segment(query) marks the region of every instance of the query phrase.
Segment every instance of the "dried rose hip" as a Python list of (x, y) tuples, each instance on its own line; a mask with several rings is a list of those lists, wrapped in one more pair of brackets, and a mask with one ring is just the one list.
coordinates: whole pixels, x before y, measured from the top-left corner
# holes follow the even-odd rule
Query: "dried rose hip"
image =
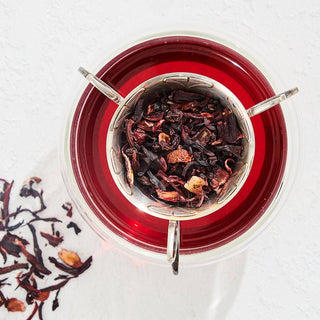
[(80, 268), (83, 264), (81, 260), (77, 253), (69, 251), (65, 249), (62, 249), (58, 254), (58, 255), (63, 262), (72, 267)]
[(15, 298), (10, 298), (6, 301), (5, 305), (8, 311), (13, 312), (24, 312), (26, 308), (23, 302)]
[(175, 90), (168, 85), (155, 93), (138, 100), (131, 113), (124, 122), (121, 138), (121, 151), (125, 169), (125, 175), (130, 188), (134, 184), (146, 194), (159, 200), (179, 206), (195, 208), (200, 207), (209, 200), (214, 200), (226, 190), (229, 179), (237, 174), (243, 164), (245, 139), (238, 123), (237, 118), (229, 107), (225, 105), (217, 98), (204, 93), (181, 89)]

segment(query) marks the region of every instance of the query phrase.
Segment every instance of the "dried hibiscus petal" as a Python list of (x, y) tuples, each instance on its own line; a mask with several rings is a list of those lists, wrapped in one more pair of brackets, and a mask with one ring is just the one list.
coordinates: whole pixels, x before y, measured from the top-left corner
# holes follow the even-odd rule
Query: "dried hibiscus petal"
[(26, 240), (22, 238), (8, 232), (7, 232), (2, 239), (0, 243), (0, 247), (8, 254), (12, 255), (16, 257), (20, 257), (21, 247), (21, 246), (16, 243), (16, 240), (19, 240), (22, 245), (26, 245), (30, 243)]
[(159, 199), (170, 202), (185, 202), (186, 200), (179, 192), (175, 191), (163, 191), (159, 189), (156, 190)]
[(72, 204), (69, 202), (67, 202), (63, 204), (62, 207), (63, 209), (67, 211), (67, 215), (68, 217), (72, 217)]
[(125, 130), (126, 134), (127, 140), (130, 146), (133, 147), (134, 147), (133, 138), (132, 125), (133, 127), (134, 121), (131, 119), (125, 121), (126, 131)]
[(142, 95), (136, 104), (126, 120), (121, 139), (124, 150), (127, 157), (123, 156), (123, 161), (127, 169), (132, 175), (132, 179), (127, 177), (129, 184), (133, 182), (133, 174), (139, 188), (145, 193), (160, 200), (177, 203), (178, 206), (199, 207), (209, 199), (215, 199), (226, 190), (230, 177), (238, 172), (244, 153), (245, 140), (237, 120), (231, 109), (214, 96), (199, 92), (197, 88), (180, 89), (172, 89), (178, 85), (166, 83), (162, 88), (148, 96)]
[(163, 118), (164, 112), (157, 112), (144, 116), (145, 119), (149, 121), (155, 122), (159, 121)]
[(202, 130), (195, 135), (194, 135), (192, 139), (193, 141), (197, 141), (203, 146), (207, 145), (211, 137), (211, 131), (207, 128), (203, 128)]
[(229, 158), (225, 160), (224, 164), (226, 169), (229, 173), (230, 175), (232, 174), (232, 170), (229, 164), (232, 163), (233, 165), (235, 161), (231, 158)]
[(141, 144), (145, 142), (146, 138), (146, 133), (143, 129), (139, 128), (138, 128), (136, 129), (135, 129), (133, 133), (134, 139), (138, 144)]
[(187, 182), (184, 186), (186, 189), (193, 193), (198, 194), (202, 194), (203, 192), (203, 191), (202, 187), (208, 184), (207, 183), (203, 178), (196, 176), (192, 176)]
[(40, 231), (41, 236), (48, 240), (49, 244), (54, 247), (58, 246), (59, 244), (63, 242), (63, 238), (62, 236), (58, 237), (58, 236), (51, 235), (47, 233)]
[(130, 189), (133, 185), (134, 181), (134, 175), (131, 164), (129, 157), (125, 154), (124, 149), (123, 147), (122, 149), (122, 155), (125, 161), (125, 165), (126, 173), (127, 180), (130, 187)]
[(138, 125), (136, 126), (142, 130), (147, 131), (153, 131), (154, 124), (155, 123), (151, 122), (145, 120), (143, 120), (137, 124)]
[(221, 168), (220, 167), (216, 167), (216, 170), (215, 170), (213, 179), (211, 181), (211, 186), (215, 189), (219, 188), (222, 185), (226, 183), (229, 178), (229, 173)]

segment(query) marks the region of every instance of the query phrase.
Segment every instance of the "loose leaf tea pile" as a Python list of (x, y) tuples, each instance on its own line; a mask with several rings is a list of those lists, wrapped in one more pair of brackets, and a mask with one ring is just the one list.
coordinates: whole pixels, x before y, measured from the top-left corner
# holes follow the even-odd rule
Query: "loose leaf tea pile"
[(243, 162), (244, 152), (244, 137), (241, 131), (236, 117), (229, 107), (223, 106), (217, 98), (199, 93), (181, 90), (171, 90), (160, 93), (152, 103), (140, 97), (132, 112), (124, 121), (121, 146), (121, 151), (125, 167), (127, 181), (131, 188), (134, 184), (146, 194), (151, 195), (156, 199), (186, 207), (200, 207), (209, 199), (215, 199), (225, 191), (229, 179), (237, 173)]
[[(15, 211), (11, 212), (9, 208), (11, 190), (14, 182), (10, 183), (3, 179), (0, 179), (2, 187), (0, 194), (1, 213), (0, 226), (0, 253), (3, 259), (3, 263), (0, 263), (0, 275), (9, 274), (6, 278), (0, 280), (0, 307), (6, 308), (10, 312), (23, 312), (27, 309), (25, 303), (29, 305), (34, 305), (33, 309), (27, 320), (32, 319), (37, 312), (40, 320), (43, 319), (43, 308), (50, 295), (54, 295), (51, 308), (53, 311), (59, 307), (59, 294), (62, 288), (71, 280), (79, 276), (90, 267), (92, 260), (91, 256), (83, 262), (80, 258), (77, 253), (63, 249), (58, 252), (56, 257), (50, 256), (46, 261), (43, 256), (43, 251), (46, 248), (40, 248), (38, 240), (40, 236), (48, 241), (46, 242), (54, 248), (60, 246), (64, 239), (59, 230), (56, 230), (56, 226), (61, 227), (64, 221), (53, 217), (46, 217), (44, 212), (46, 208), (43, 197), (43, 190), (38, 191), (36, 186), (41, 182), (40, 178), (34, 177), (27, 180), (20, 191), (20, 197), (25, 198), (33, 198), (39, 202), (39, 209), (33, 210), (19, 206)], [(21, 301), (14, 297), (6, 297), (4, 287), (7, 286), (14, 286), (17, 285), (16, 290), (25, 291), (25, 302)], [(51, 224), (51, 234), (37, 229), (39, 225), (38, 221)], [(62, 214), (70, 219), (72, 216), (72, 206), (69, 202), (61, 206), (67, 212)], [(73, 228), (76, 234), (82, 231), (74, 222), (70, 221), (67, 228)], [(17, 235), (22, 229), (25, 235), (29, 232), (31, 241)], [(6, 266), (9, 256), (16, 258), (12, 264)], [(14, 271), (18, 272), (13, 283), (9, 278)], [(48, 277), (58, 271), (58, 275), (53, 279)], [(18, 222), (18, 216), (24, 218)]]

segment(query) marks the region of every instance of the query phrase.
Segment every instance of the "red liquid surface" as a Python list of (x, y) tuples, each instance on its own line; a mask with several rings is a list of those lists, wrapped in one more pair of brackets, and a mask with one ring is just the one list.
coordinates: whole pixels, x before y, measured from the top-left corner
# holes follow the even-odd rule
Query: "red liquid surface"
[[(120, 236), (135, 244), (151, 250), (165, 252), (166, 248), (168, 221), (148, 215), (133, 206), (118, 190), (109, 172), (106, 154), (106, 139), (109, 123), (117, 106), (89, 84), (80, 100), (73, 118), (70, 144), (73, 170), (81, 192), (91, 209), (107, 227)], [(226, 86), (236, 95), (246, 108), (274, 95), (273, 89), (258, 69), (244, 57), (229, 48), (209, 40), (185, 36), (172, 36), (148, 41), (135, 46), (122, 53), (108, 63), (99, 71), (98, 76), (124, 96), (144, 81), (161, 74), (173, 72), (191, 72), (207, 76), (218, 81)], [(256, 142), (256, 150), (253, 166), (246, 182), (237, 195), (223, 208), (205, 217), (181, 222), (181, 251), (185, 253), (200, 252), (218, 247), (236, 238), (250, 228), (263, 214), (271, 203), (280, 187), (286, 162), (287, 146), (286, 126), (281, 108), (277, 106), (251, 119), (253, 124)]]

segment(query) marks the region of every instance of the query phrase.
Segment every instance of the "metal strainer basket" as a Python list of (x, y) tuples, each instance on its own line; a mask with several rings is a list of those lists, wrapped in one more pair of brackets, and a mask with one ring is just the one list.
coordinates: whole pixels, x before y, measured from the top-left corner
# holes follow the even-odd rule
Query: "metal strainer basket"
[[(173, 73), (165, 74), (152, 78), (141, 84), (133, 90), (124, 98), (113, 89), (98, 78), (80, 67), (79, 71), (99, 90), (112, 100), (117, 103), (118, 107), (113, 116), (108, 131), (106, 145), (106, 151), (109, 168), (115, 183), (126, 199), (139, 209), (146, 213), (169, 221), (167, 243), (167, 257), (173, 268), (173, 273), (178, 274), (180, 238), (180, 221), (199, 218), (213, 213), (228, 203), (237, 193), (241, 188), (249, 174), (253, 161), (255, 150), (255, 143), (254, 132), (250, 117), (260, 113), (276, 105), (285, 99), (298, 92), (297, 87), (262, 102), (246, 110), (237, 97), (227, 88), (219, 82), (204, 76), (192, 73)], [(168, 90), (182, 89), (211, 96), (220, 101), (221, 105), (230, 109), (236, 117), (244, 139), (244, 152), (241, 167), (237, 168), (236, 173), (228, 180), (225, 190), (216, 198), (210, 199), (199, 208), (187, 208), (158, 201), (142, 192), (135, 184), (130, 188), (127, 181), (121, 153), (120, 138), (124, 121), (132, 111), (139, 99), (143, 99), (152, 102), (152, 98), (160, 90)]]

